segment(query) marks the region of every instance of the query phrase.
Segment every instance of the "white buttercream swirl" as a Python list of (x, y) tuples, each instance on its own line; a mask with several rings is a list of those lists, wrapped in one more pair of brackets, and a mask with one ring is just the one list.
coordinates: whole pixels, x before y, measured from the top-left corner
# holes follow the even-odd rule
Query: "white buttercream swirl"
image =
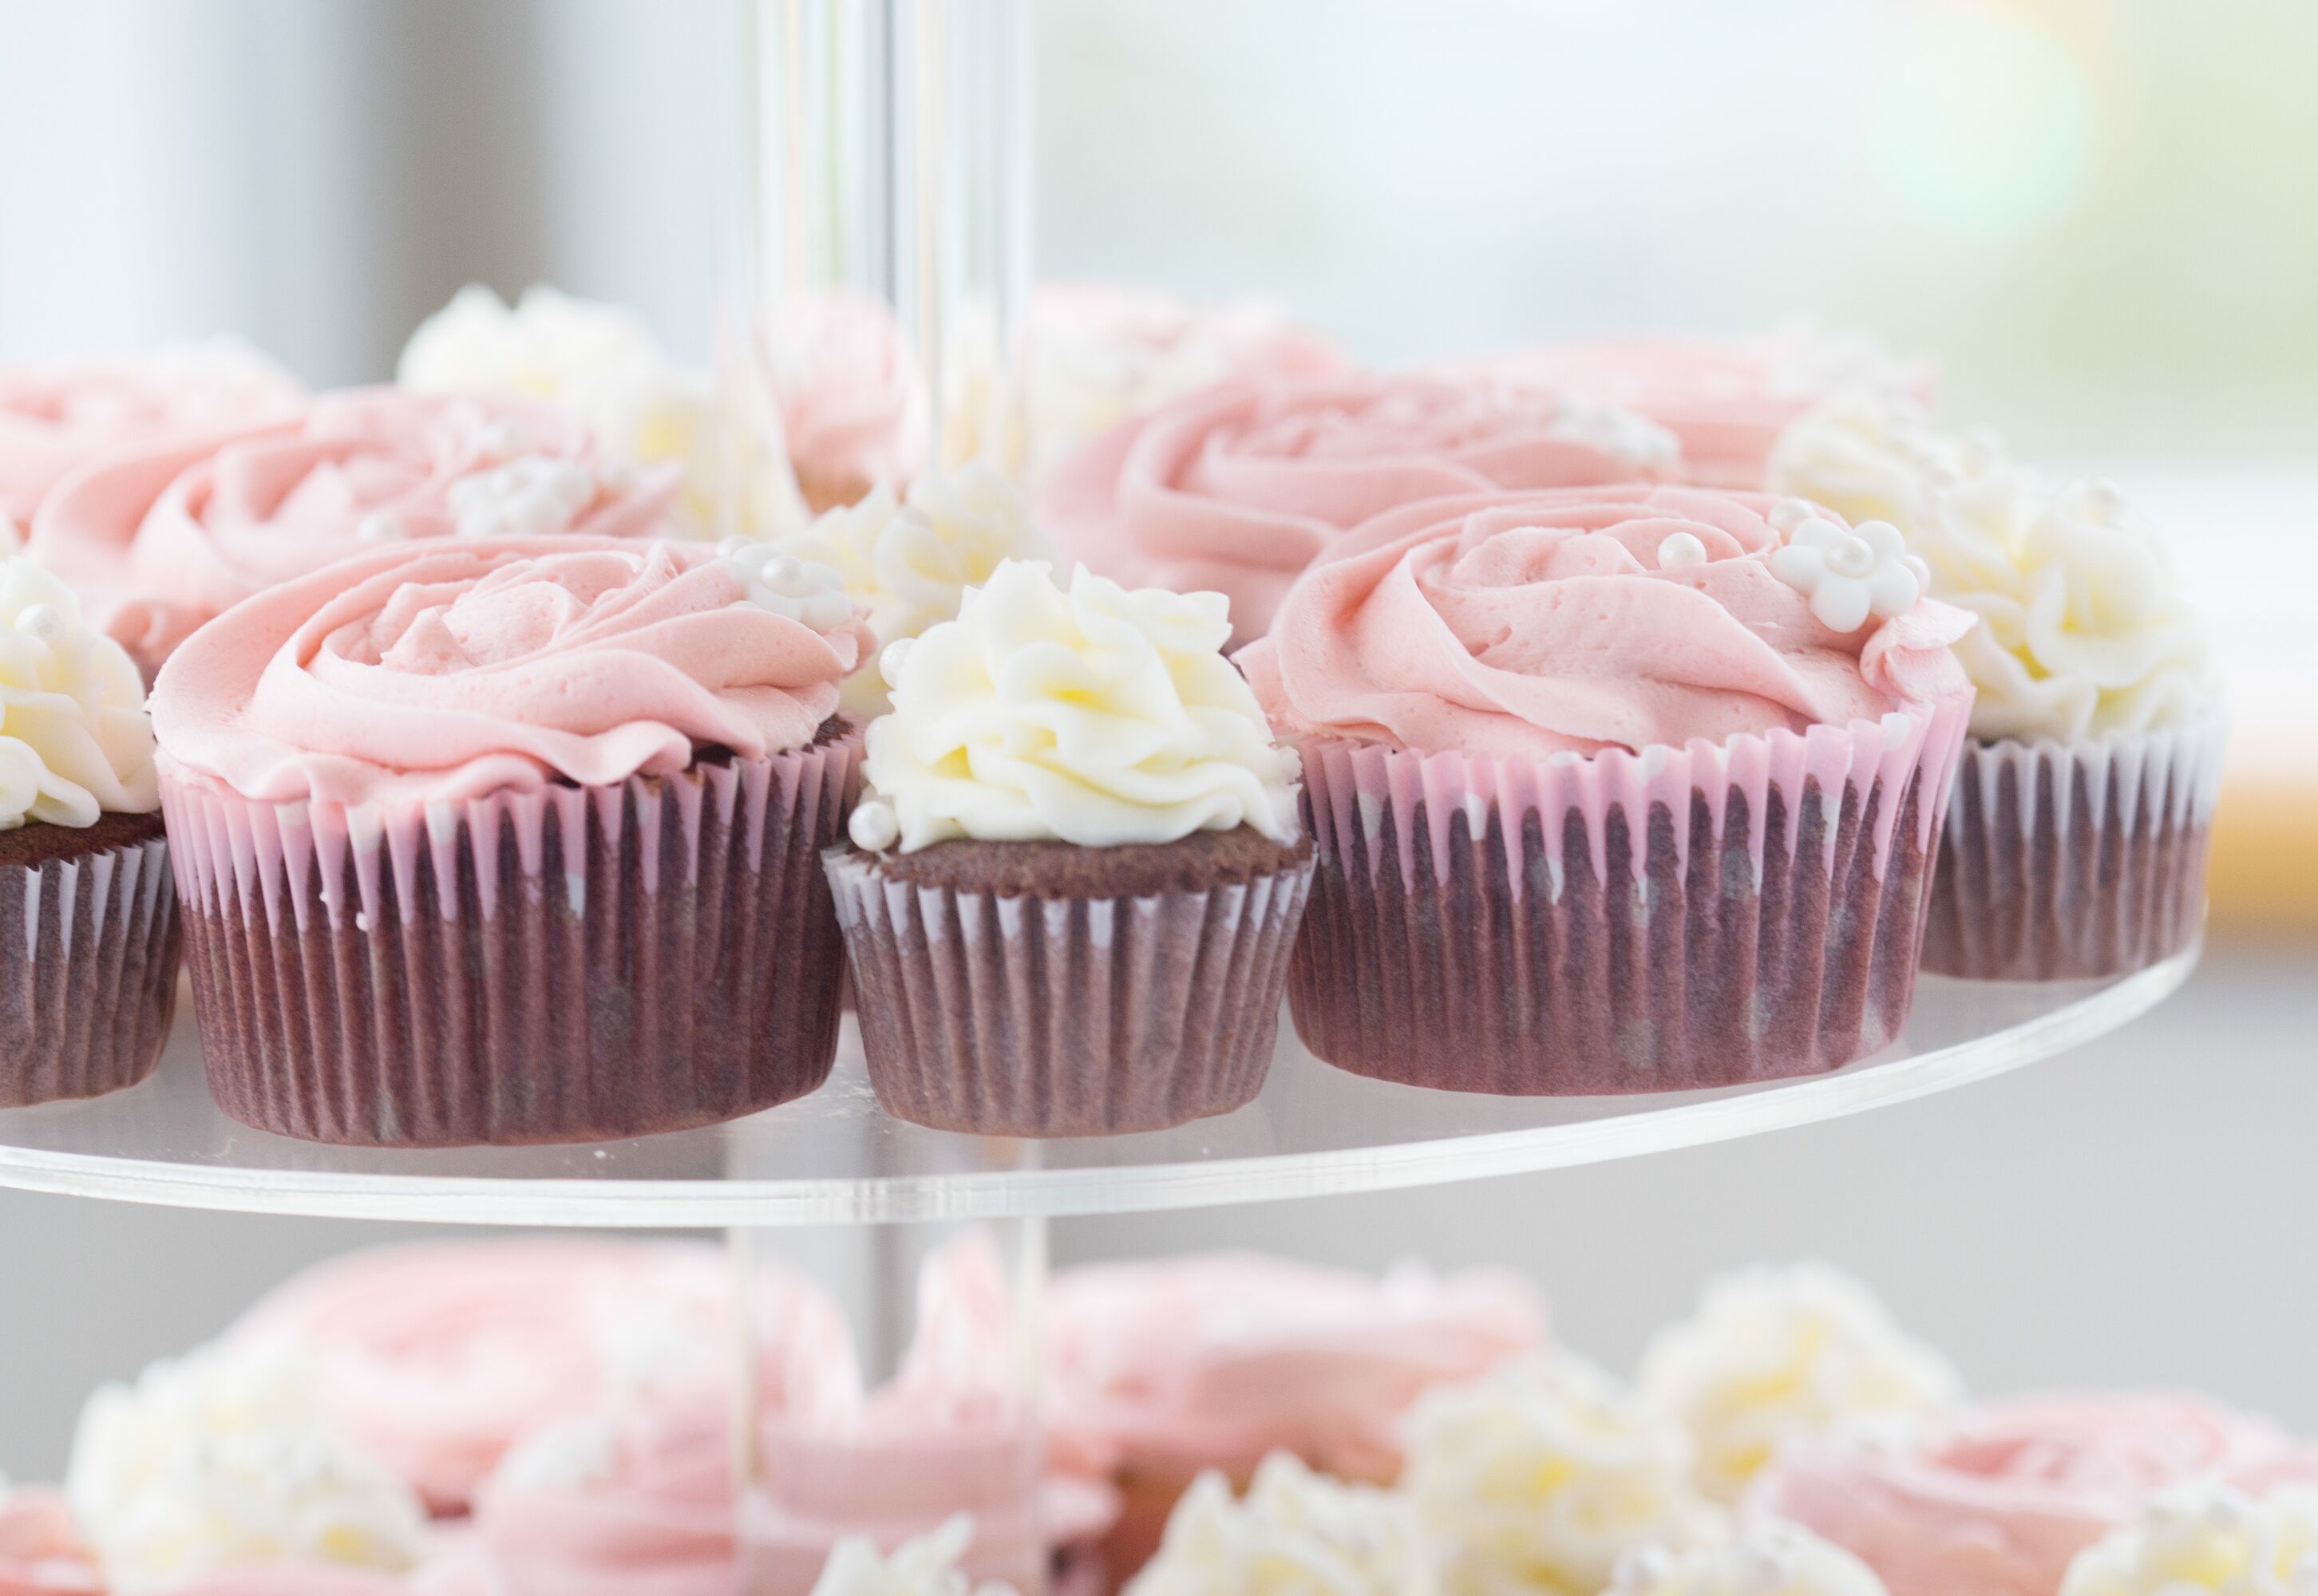
[(30, 559), (13, 555), (0, 563), (0, 829), (12, 829), (30, 821), (89, 827), (103, 811), (145, 813), (157, 807), (153, 740), (137, 669), (120, 644), (85, 623), (73, 592)]
[(1510, 1364), (1480, 1382), (1432, 1393), (1408, 1418), (1403, 1488), (1412, 1496), (1442, 1558), (1449, 1596), (1492, 1596), (1500, 1592), (1531, 1592), (1544, 1596), (1595, 1596), (1611, 1580), (1620, 1556), (1631, 1547), (1657, 1542), (1679, 1548), (1712, 1543), (1726, 1530), (1725, 1515), (1700, 1494), (1692, 1480), (1693, 1448), (1680, 1425), (1644, 1407), (1604, 1373), (1572, 1355), (1555, 1354)]
[[(871, 627), (881, 645), (917, 637), (930, 626), (956, 616), (966, 590), (986, 582), (1003, 560), (1044, 558), (1047, 544), (1032, 525), (1029, 502), (1017, 485), (992, 466), (974, 463), (951, 473), (921, 472), (903, 498), (882, 483), (859, 503), (830, 510), (796, 533), (775, 540), (779, 551), (835, 569), (854, 601), (867, 607)], [(864, 721), (885, 713), (891, 696), (874, 659), (849, 678), (840, 693), (840, 708)]]
[(1936, 432), (1922, 408), (1903, 397), (1857, 390), (1832, 398), (1799, 419), (1783, 433), (1768, 465), (1771, 489), (1821, 503), (1852, 519), (1880, 518), (1895, 524), (1929, 569), (1933, 596), (1977, 614), (1981, 623), (1955, 647), (1978, 691), (1971, 729), (1982, 740), (2046, 738), (2062, 741), (2181, 726), (2207, 717), (2219, 693), (2208, 634), (2181, 593), (2182, 583), (2160, 537), (2106, 482), (2073, 482), (2054, 491), (2013, 463), (1985, 431), (1949, 438)]
[(928, 1534), (903, 1541), (889, 1556), (868, 1536), (849, 1536), (836, 1542), (813, 1589), (812, 1596), (1015, 1596), (1014, 1586), (997, 1580), (976, 1584), (957, 1565), (973, 1543), (975, 1522), (972, 1514), (959, 1513)]
[(1251, 690), (1221, 653), (1231, 630), (1223, 596), (1128, 589), (1080, 569), (1064, 590), (1044, 563), (1007, 560), (966, 596), (956, 617), (886, 650), (883, 666), (893, 688), (893, 712), (870, 725), (865, 771), (872, 793), (854, 815), (855, 840), (895, 839), (905, 852), (956, 837), (1002, 841), (1056, 838), (1087, 847), (1172, 841), (1199, 830), (1250, 826), (1281, 843), (1298, 833), (1295, 756), (1276, 745)]
[(2117, 1530), (2080, 1553), (2070, 1565), (2058, 1596), (2318, 1596), (2318, 1491), (2287, 1487), (2258, 1501), (2216, 1481), (2179, 1487), (2155, 1499), (2137, 1521)]
[(337, 1437), (319, 1419), (311, 1382), (302, 1363), (274, 1349), (249, 1350), (220, 1346), (151, 1365), (133, 1385), (108, 1385), (93, 1394), (82, 1412), (67, 1479), (68, 1497), (116, 1592), (140, 1592), (219, 1570), (291, 1565), (325, 1565), (397, 1571), (415, 1565), (424, 1550), (425, 1515), (406, 1483)]
[(1889, 1596), (1884, 1582), (1854, 1555), (1795, 1525), (1770, 1520), (1747, 1528), (1735, 1539), (1717, 1546), (1682, 1550), (1657, 1545), (1634, 1549), (1621, 1558), (1613, 1582), (1602, 1596)]
[(1709, 1282), (1697, 1314), (1658, 1332), (1645, 1349), (1637, 1385), (1644, 1404), (1685, 1427), (1698, 1449), (1697, 1480), (1717, 1500), (1734, 1502), (1754, 1475), (1787, 1442), (1836, 1433), (1900, 1427), (1962, 1397), (1962, 1380), (1943, 1357), (1904, 1333), (1866, 1287), (1825, 1265), (1748, 1269)]
[(1312, 1471), (1289, 1453), (1273, 1453), (1258, 1466), (1244, 1499), (1235, 1501), (1224, 1475), (1211, 1471), (1200, 1475), (1175, 1505), (1157, 1555), (1127, 1587), (1127, 1596), (1431, 1596), (1438, 1588), (1433, 1552), (1413, 1503), (1400, 1493), (1337, 1482)]

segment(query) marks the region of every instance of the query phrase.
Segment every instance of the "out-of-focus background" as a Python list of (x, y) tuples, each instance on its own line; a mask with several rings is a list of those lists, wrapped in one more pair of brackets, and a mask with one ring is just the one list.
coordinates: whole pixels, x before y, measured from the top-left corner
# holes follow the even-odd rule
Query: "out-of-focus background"
[[(1375, 362), (1408, 360), (1550, 335), (1642, 325), (1742, 332), (1801, 315), (1869, 326), (1899, 348), (1939, 355), (1950, 418), (1995, 424), (2030, 458), (2107, 471), (2169, 526), (2224, 641), (2240, 723), (2217, 867), (2216, 947), (2186, 994), (2129, 1034), (1998, 1083), (1862, 1119), (1622, 1165), (1415, 1194), (1057, 1226), (1058, 1257), (1243, 1243), (1354, 1262), (1510, 1260), (1538, 1271), (1572, 1340), (1614, 1365), (1685, 1303), (1700, 1274), (1763, 1258), (1824, 1254), (1869, 1278), (1986, 1391), (2063, 1382), (2196, 1384), (2318, 1430), (2318, 1298), (2301, 1263), (2302, 1215), (2318, 1211), (2318, 8), (2303, 0), (1040, 0), (1036, 8), (1038, 270), (1156, 282), (1197, 295), (1271, 294)], [(0, 0), (0, 361), (236, 330), (319, 384), (383, 378), (409, 327), (470, 279), (510, 293), (535, 281), (637, 308), (679, 354), (706, 354), (721, 198), (722, 0)], [(301, 1261), (390, 1233), (352, 1224), (152, 1212), (0, 1193), (0, 1472), (52, 1477), (86, 1387), (199, 1338)]]

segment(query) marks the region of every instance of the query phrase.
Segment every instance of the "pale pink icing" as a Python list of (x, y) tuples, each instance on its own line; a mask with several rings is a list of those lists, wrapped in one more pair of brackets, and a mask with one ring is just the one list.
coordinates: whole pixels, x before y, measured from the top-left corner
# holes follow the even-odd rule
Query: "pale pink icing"
[(238, 1340), (284, 1342), (305, 1358), (331, 1421), (367, 1453), (402, 1475), (436, 1512), (457, 1512), (512, 1443), (549, 1423), (599, 1408), (625, 1393), (666, 1392), (723, 1372), (730, 1333), (729, 1271), (720, 1251), (705, 1245), (560, 1239), (436, 1242), (368, 1249), (309, 1269), (256, 1303), (229, 1332)]
[(236, 351), (214, 360), (196, 351), (127, 359), (71, 360), (0, 369), (0, 514), (26, 527), (52, 488), (75, 470), (116, 451), (193, 443), (294, 415), (301, 401), (300, 385), (286, 372), (252, 354)]
[(928, 399), (923, 377), (891, 309), (869, 295), (843, 291), (821, 297), (785, 300), (771, 312), (762, 327), (760, 345), (780, 414), (788, 454), (800, 479), (810, 488), (868, 487), (881, 481), (900, 485), (915, 474), (928, 443)]
[(82, 594), (98, 622), (151, 672), (194, 628), (247, 596), (364, 551), (367, 535), (401, 541), (445, 537), (458, 529), (450, 498), (459, 481), (520, 459), (571, 462), (589, 474), (593, 492), (558, 532), (625, 538), (661, 530), (679, 483), (673, 467), (638, 476), (614, 465), (579, 422), (550, 408), (507, 398), (424, 394), (381, 387), (323, 396), (300, 418), (231, 435), (114, 453), (59, 483), (32, 523), (29, 550)]
[(1657, 471), (1569, 432), (1559, 397), (1495, 384), (1351, 372), (1304, 382), (1238, 378), (1208, 387), (1102, 434), (1057, 466), (1038, 492), (1038, 518), (1065, 554), (1128, 585), (1224, 592), (1237, 636), (1261, 635), (1293, 578), (1357, 523), (1411, 501), (1496, 489), (1531, 489), (1629, 480)]
[(1784, 428), (1811, 406), (1842, 389), (1864, 383), (1895, 389), (1928, 402), (1934, 387), (1932, 368), (1923, 363), (1899, 363), (1846, 339), (1807, 328), (1742, 338), (1629, 336), (1538, 345), (1451, 364), (1443, 372), (1582, 394), (1646, 416), (1676, 435), (1692, 480), (1711, 486), (1759, 489), (1769, 453)]
[(8, 1490), (0, 1484), (0, 1596), (94, 1596), (104, 1588), (93, 1554), (82, 1538), (64, 1499), (56, 1492), (41, 1489)]
[[(1768, 557), (1779, 545), (1767, 496), (1641, 485), (1469, 497), (1389, 511), (1353, 531), (1286, 596), (1270, 634), (1236, 656), (1277, 731), (1433, 750), (1531, 755), (1644, 749), (1746, 733), (1851, 723), (1963, 694), (1968, 683), (1947, 646), (1969, 627), (1969, 616), (1927, 599), (1887, 623), (1838, 634), (1815, 619), (1803, 595), (1772, 573)], [(1676, 533), (1694, 536), (1706, 551), (1703, 562), (1667, 570), (1658, 565), (1659, 546)]]
[(2318, 1455), (2270, 1426), (2189, 1397), (2155, 1394), (2034, 1397), (1996, 1403), (1932, 1426), (1905, 1447), (1862, 1442), (1816, 1442), (1784, 1452), (1758, 1477), (1743, 1504), (1747, 1516), (1795, 1521), (1856, 1554), (1882, 1576), (1893, 1596), (2054, 1596), (2069, 1562), (2080, 1549), (2138, 1514), (2152, 1496), (2170, 1485), (2215, 1476), (2257, 1493), (2284, 1483), (2318, 1484)]
[(164, 760), (175, 779), (217, 782), (246, 797), (272, 802), (311, 799), (343, 804), (463, 800), (498, 791), (535, 791), (559, 776), (588, 787), (686, 768), (702, 746), (720, 746), (750, 761), (810, 743), (836, 706), (838, 686), (873, 643), (859, 613), (826, 633), (749, 601), (741, 577), (702, 543), (586, 539), (456, 540), (387, 549), (256, 594), (194, 634), (162, 669), (148, 701)]
[(1415, 1400), (1435, 1384), (1475, 1378), (1502, 1361), (1541, 1346), (1548, 1333), (1544, 1305), (1532, 1288), (1509, 1273), (1477, 1272), (1438, 1278), (1401, 1273), (1383, 1278), (1254, 1255), (1222, 1254), (1083, 1268), (1060, 1273), (1047, 1293), (1048, 1421), (1059, 1448), (1108, 1461), (1114, 1467), (1181, 1480), (1210, 1466), (1244, 1477), (1268, 1452), (1286, 1448), (1322, 1470), (1363, 1480), (1390, 1480), (1398, 1471), (1397, 1424)]

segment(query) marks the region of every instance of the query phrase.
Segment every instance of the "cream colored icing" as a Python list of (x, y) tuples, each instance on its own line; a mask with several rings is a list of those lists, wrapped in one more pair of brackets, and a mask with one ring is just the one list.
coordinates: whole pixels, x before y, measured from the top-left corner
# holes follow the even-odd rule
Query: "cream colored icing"
[(934, 1531), (903, 1541), (890, 1555), (881, 1552), (874, 1538), (850, 1535), (836, 1543), (811, 1596), (1016, 1596), (1013, 1585), (991, 1580), (976, 1585), (957, 1565), (974, 1539), (973, 1515), (960, 1512)]
[(1747, 1528), (1730, 1542), (1685, 1550), (1653, 1545), (1623, 1555), (1604, 1596), (1889, 1596), (1880, 1578), (1855, 1556), (1794, 1525), (1771, 1522)]
[(148, 813), (158, 806), (152, 735), (135, 666), (119, 644), (85, 624), (73, 592), (31, 560), (19, 554), (0, 564), (0, 830), (32, 821), (86, 828), (103, 812)]
[(1055, 838), (1085, 846), (1171, 842), (1196, 831), (1249, 826), (1283, 843), (1298, 835), (1295, 757), (1276, 746), (1251, 691), (1221, 653), (1230, 628), (1221, 596), (1128, 589), (1080, 568), (1065, 590), (1045, 563), (1006, 560), (963, 600), (957, 617), (885, 652), (883, 667), (893, 687), (893, 712), (870, 726), (865, 771), (871, 792), (856, 812), (857, 841), (894, 840), (906, 852), (960, 836), (996, 841)]
[(1158, 1553), (1126, 1587), (1127, 1596), (1432, 1596), (1438, 1588), (1433, 1549), (1412, 1502), (1397, 1492), (1334, 1481), (1314, 1472), (1289, 1453), (1276, 1453), (1260, 1464), (1244, 1500), (1235, 1501), (1229, 1483), (1219, 1472), (1201, 1475), (1173, 1508)]
[(2133, 1524), (2118, 1529), (2077, 1556), (2060, 1586), (2062, 1596), (2318, 1596), (2318, 1490), (2287, 1488), (2257, 1499), (2221, 1483), (2208, 1481), (2179, 1487), (2156, 1498)]

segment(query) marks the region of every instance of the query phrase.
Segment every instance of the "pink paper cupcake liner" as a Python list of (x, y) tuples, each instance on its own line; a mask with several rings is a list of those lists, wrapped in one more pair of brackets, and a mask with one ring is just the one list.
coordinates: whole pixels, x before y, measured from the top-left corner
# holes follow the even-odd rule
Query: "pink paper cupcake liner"
[(802, 1096), (822, 1083), (834, 1060), (843, 952), (817, 856), (839, 833), (857, 782), (859, 740), (851, 738), (764, 759), (697, 765), (681, 775), (397, 809), (251, 802), (163, 764), (163, 801), (185, 915), (194, 999), (212, 1094), (228, 1115), (258, 1128), (311, 1140), (360, 1144), (451, 1145), (611, 1139), (726, 1119)]
[(1328, 739), (1300, 745), (1320, 865), (1289, 981), (1291, 1011), (1302, 1039), (1321, 1058), (1361, 1074), (1428, 1087), (1509, 1095), (1627, 1093), (1725, 1085), (1833, 1069), (1887, 1045), (1899, 1032), (1912, 997), (1933, 853), (1970, 704), (1968, 695), (1913, 714), (1589, 758), (1415, 753)]
[(0, 868), (0, 1108), (94, 1096), (136, 1084), (153, 1072), (169, 1032), (175, 998), (179, 931), (167, 842), (157, 838), (80, 856)]
[(1312, 882), (1312, 858), (1249, 882), (1142, 896), (1046, 900), (1006, 897), (885, 879), (873, 858), (839, 847), (824, 856), (849, 955), (868, 1075), (881, 1103), (894, 1116), (936, 1128), (1027, 1136), (1092, 1135), (1163, 1128), (1240, 1107), (1259, 1093), (1271, 1062), (1290, 947)]
[(2049, 980), (2112, 976), (2154, 964), (2188, 946), (2203, 926), (2206, 853), (2227, 727), (2219, 714), (2194, 725), (2080, 742), (1970, 741), (1964, 747), (1935, 879), (1923, 962), (1927, 971), (1975, 979)]

